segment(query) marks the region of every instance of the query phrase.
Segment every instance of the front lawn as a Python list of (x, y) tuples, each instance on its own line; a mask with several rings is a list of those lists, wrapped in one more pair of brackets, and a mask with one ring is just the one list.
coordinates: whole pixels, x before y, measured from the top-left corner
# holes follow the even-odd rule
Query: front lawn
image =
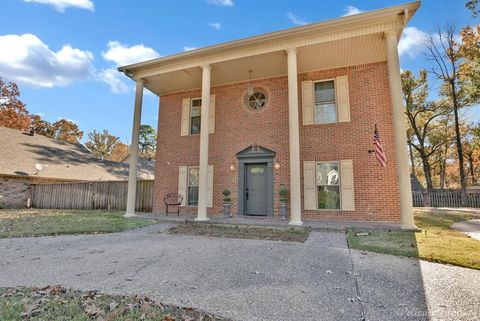
[(305, 242), (309, 235), (309, 229), (303, 228), (268, 228), (251, 226), (228, 225), (197, 223), (188, 223), (184, 224), (180, 224), (169, 229), (168, 233), (173, 234), (195, 235), (215, 237), (231, 238), (250, 239), (273, 240), (277, 241), (294, 242)]
[(15, 288), (0, 288), (0, 320), (5, 321), (23, 320), (38, 321), (48, 320), (65, 321), (73, 320), (78, 321), (100, 320), (119, 321), (135, 320), (154, 321), (214, 321), (227, 320), (216, 316), (189, 308), (183, 308), (157, 303), (145, 296), (136, 296), (132, 297), (107, 295), (101, 294), (95, 291), (80, 292), (56, 286), (41, 289)]
[(30, 209), (26, 210), (0, 210), (0, 238), (54, 235), (67, 234), (82, 234), (109, 233), (121, 231), (138, 227), (142, 227), (154, 224), (155, 221), (141, 218), (130, 218), (126, 219), (122, 217), (123, 212), (110, 212), (79, 210), (61, 210)]
[(419, 232), (403, 232), (399, 231), (391, 232), (385, 232), (381, 231), (369, 232), (369, 236), (356, 236), (354, 231), (348, 231), (348, 241), (351, 248), (381, 253), (403, 256), (415, 257), (434, 262), (456, 265), (469, 268), (480, 269), (480, 241), (471, 238), (464, 234), (454, 230), (450, 227), (454, 223), (479, 217), (469, 214), (463, 213), (459, 211), (441, 211), (425, 209), (415, 209), (415, 224), (422, 230)]

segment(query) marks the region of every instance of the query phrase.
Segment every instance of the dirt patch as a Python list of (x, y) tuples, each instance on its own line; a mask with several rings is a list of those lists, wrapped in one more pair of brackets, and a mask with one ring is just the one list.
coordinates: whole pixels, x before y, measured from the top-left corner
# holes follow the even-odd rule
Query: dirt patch
[(168, 234), (176, 234), (193, 235), (214, 237), (229, 238), (248, 239), (269, 240), (289, 242), (299, 242), (304, 243), (309, 236), (310, 230), (306, 228), (269, 228), (252, 226), (232, 225), (211, 224), (195, 223), (184, 223), (168, 229)]

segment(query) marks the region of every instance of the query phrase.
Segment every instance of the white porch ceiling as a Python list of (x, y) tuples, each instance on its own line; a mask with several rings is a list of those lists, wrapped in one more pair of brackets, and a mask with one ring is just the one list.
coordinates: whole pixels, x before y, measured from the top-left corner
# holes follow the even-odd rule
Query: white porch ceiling
[[(321, 70), (381, 61), (386, 60), (386, 48), (383, 33), (375, 33), (363, 36), (311, 45), (298, 48), (297, 60), (299, 73), (316, 70)], [(215, 86), (249, 80), (249, 70), (252, 70), (252, 79), (259, 79), (287, 75), (287, 57), (284, 50), (232, 60), (212, 64), (212, 86)], [(146, 87), (153, 92), (160, 96), (168, 93), (196, 89), (201, 87), (201, 68), (195, 67), (151, 76), (146, 78)]]

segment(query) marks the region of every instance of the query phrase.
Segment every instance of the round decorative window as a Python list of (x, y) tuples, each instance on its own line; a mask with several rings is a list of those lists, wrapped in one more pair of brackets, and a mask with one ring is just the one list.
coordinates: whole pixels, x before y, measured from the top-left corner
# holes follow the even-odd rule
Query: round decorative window
[(252, 111), (259, 111), (263, 109), (266, 105), (268, 100), (268, 96), (266, 91), (264, 89), (260, 88), (254, 88), (253, 92), (250, 96), (247, 92), (245, 99), (246, 108)]

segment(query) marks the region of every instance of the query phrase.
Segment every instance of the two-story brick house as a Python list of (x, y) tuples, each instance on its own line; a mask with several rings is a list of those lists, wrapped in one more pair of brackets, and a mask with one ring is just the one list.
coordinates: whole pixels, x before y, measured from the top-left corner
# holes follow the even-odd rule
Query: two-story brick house
[[(303, 219), (355, 220), (400, 222), (403, 228), (414, 227), (401, 91), (399, 60), (397, 46), (401, 32), (421, 4), (415, 2), (298, 27), (199, 49), (119, 68), (137, 83), (132, 146), (137, 146), (143, 87), (147, 88), (160, 97), (155, 182), (154, 212), (164, 212), (163, 196), (174, 191), (183, 195), (182, 211), (196, 213), (198, 220), (207, 220), (209, 215), (220, 215), (222, 208), (222, 189), (231, 189), (234, 215), (279, 215), (279, 188), (286, 187), (289, 191), (290, 225), (301, 225)], [(370, 151), (373, 147), (373, 132), (377, 123), (388, 165), (381, 168)], [(126, 216), (133, 215), (135, 170), (131, 172), (130, 204)]]

